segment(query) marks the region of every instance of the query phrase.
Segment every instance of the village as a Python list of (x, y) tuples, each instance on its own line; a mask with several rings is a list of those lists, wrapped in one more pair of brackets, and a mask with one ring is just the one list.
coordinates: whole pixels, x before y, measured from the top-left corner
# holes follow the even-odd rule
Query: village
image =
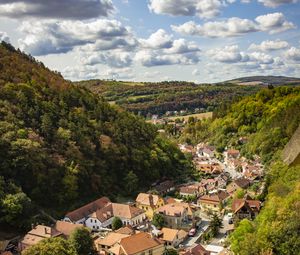
[[(99, 255), (144, 254), (156, 255), (160, 254), (205, 255), (230, 254), (230, 248), (226, 239), (230, 233), (235, 229), (236, 223), (245, 218), (252, 220), (256, 217), (262, 206), (261, 202), (257, 199), (262, 191), (264, 186), (262, 179), (264, 172), (264, 168), (258, 156), (253, 156), (253, 160), (248, 160), (240, 155), (239, 151), (233, 148), (228, 149), (222, 153), (218, 153), (214, 147), (200, 142), (197, 146), (182, 144), (178, 145), (181, 151), (192, 155), (196, 171), (195, 180), (182, 184), (177, 184), (170, 180), (165, 180), (153, 184), (150, 190), (145, 193), (139, 193), (134, 201), (129, 201), (125, 203), (113, 203), (106, 197), (102, 197), (79, 208), (66, 213), (65, 217), (48, 226), (41, 224), (32, 225), (32, 229), (19, 241), (17, 247), (9, 250), (9, 241), (0, 251), (2, 255), (17, 254), (45, 239), (52, 237), (62, 237), (67, 239), (76, 228), (87, 227), (90, 231), (94, 241), (94, 245)], [(118, 219), (119, 227), (115, 226)]]

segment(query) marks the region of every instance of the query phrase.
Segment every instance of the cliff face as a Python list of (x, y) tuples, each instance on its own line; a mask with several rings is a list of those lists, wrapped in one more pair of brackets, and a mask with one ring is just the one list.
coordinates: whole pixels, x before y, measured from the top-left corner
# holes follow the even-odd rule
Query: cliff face
[(284, 162), (289, 165), (295, 165), (300, 164), (300, 125), (290, 140), (286, 145), (283, 151), (282, 156)]

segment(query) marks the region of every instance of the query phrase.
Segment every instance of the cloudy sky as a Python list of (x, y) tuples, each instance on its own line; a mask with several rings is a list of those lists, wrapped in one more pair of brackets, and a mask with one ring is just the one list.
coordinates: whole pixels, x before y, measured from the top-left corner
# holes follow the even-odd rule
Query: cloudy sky
[(42, 61), (50, 68), (61, 72), (67, 79), (76, 80), (90, 79), (94, 78), (145, 81), (176, 80), (184, 80), (200, 82), (213, 82), (250, 75), (283, 75), (300, 77), (300, 0), (294, 0), (53, 0), (49, 1), (39, 0), (0, 0), (0, 40), (5, 40)]

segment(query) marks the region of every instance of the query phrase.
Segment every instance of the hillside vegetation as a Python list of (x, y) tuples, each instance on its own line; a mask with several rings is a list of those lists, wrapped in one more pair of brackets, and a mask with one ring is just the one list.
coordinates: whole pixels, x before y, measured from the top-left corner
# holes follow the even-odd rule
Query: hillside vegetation
[[(239, 148), (244, 155), (248, 157), (258, 153), (267, 165), (265, 194), (261, 197), (265, 201), (264, 206), (258, 217), (253, 222), (246, 220), (241, 221), (238, 227), (230, 237), (231, 248), (236, 254), (245, 255), (268, 254), (299, 254), (300, 246), (299, 234), (300, 228), (300, 166), (289, 167), (282, 162), (280, 158), (281, 150), (290, 139), (300, 123), (300, 87), (280, 87), (273, 89), (265, 89), (252, 96), (248, 97), (233, 105), (229, 110), (219, 113), (220, 117), (213, 120), (195, 121), (190, 121), (183, 133), (182, 140), (196, 143), (205, 140), (217, 146), (218, 150), (222, 151), (226, 146)], [(247, 142), (240, 143), (239, 137), (245, 137)]]
[(148, 188), (151, 183), (164, 177), (173, 178), (179, 181), (189, 173), (191, 166), (184, 156), (175, 145), (157, 136), (155, 127), (147, 123), (139, 117), (113, 107), (88, 90), (68, 83), (57, 74), (49, 71), (29, 57), (10, 48), (5, 44), (1, 44), (0, 49), (1, 76), (2, 81), (0, 87), (0, 224), (19, 227), (28, 225), (27, 219), (40, 208), (51, 209), (53, 213), (63, 213), (97, 197), (106, 195), (113, 199), (118, 195), (131, 196), (142, 189)]
[(102, 96), (107, 100), (112, 102), (132, 112), (146, 116), (150, 114), (155, 114), (162, 115), (169, 111), (176, 111), (185, 110), (189, 113), (193, 113), (196, 108), (203, 112), (215, 110), (220, 105), (224, 103), (239, 99), (244, 96), (256, 93), (261, 88), (258, 86), (218, 85), (200, 85), (193, 83), (176, 81), (153, 83), (141, 83), (113, 81), (92, 80), (90, 81), (83, 81), (75, 83), (81, 85), (90, 89), (94, 92)]

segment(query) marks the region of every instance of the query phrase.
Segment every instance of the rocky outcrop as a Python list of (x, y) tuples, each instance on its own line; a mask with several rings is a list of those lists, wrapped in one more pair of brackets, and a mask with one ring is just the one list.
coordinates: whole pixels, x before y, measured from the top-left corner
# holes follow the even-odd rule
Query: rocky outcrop
[(284, 149), (282, 154), (282, 158), (285, 163), (289, 165), (295, 165), (300, 164), (300, 125), (290, 140), (286, 145)]

